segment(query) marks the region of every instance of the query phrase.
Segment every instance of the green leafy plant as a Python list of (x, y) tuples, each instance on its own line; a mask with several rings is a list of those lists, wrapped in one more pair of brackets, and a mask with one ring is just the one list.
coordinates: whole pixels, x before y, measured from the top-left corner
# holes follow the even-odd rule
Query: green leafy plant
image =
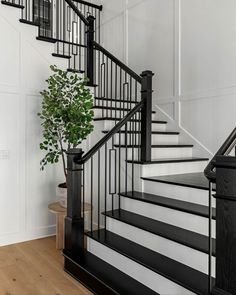
[(92, 95), (90, 89), (86, 86), (87, 80), (80, 77), (75, 73), (70, 73), (66, 71), (59, 69), (55, 66), (50, 66), (53, 73), (46, 81), (48, 85), (48, 88), (40, 93), (43, 97), (41, 113), (38, 114), (42, 121), (43, 136), (43, 140), (40, 144), (40, 149), (46, 152), (45, 157), (40, 161), (42, 171), (47, 164), (59, 163), (60, 156), (62, 159), (65, 178), (67, 177), (66, 160), (66, 151), (72, 148), (78, 147), (87, 137), (93, 130), (93, 122), (94, 113), (92, 109), (93, 105)]

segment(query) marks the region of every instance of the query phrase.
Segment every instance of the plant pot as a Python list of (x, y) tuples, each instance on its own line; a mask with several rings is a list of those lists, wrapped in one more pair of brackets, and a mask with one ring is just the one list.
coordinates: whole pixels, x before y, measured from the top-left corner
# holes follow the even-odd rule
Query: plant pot
[(61, 206), (65, 208), (67, 208), (67, 188), (66, 183), (61, 183), (63, 184), (59, 184), (57, 188), (57, 197), (59, 201)]

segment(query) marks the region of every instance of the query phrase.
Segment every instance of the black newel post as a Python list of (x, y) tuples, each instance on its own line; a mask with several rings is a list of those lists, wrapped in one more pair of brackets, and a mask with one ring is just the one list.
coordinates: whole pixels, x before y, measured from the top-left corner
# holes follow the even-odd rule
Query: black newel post
[(93, 86), (94, 84), (94, 52), (93, 45), (95, 29), (95, 18), (91, 15), (89, 16), (88, 16), (87, 20), (89, 24), (87, 30), (87, 76), (89, 80), (88, 86)]
[(216, 160), (216, 284), (211, 294), (218, 295), (236, 295), (236, 157), (218, 156)]
[(141, 118), (141, 161), (146, 162), (151, 161), (151, 152), (152, 130), (151, 131), (152, 124), (152, 91), (153, 93), (152, 86), (152, 77), (155, 75), (150, 71), (144, 71), (141, 75), (142, 79), (141, 94), (144, 101), (144, 105), (142, 109)]
[(75, 163), (74, 159), (81, 159), (83, 153), (81, 149), (70, 149), (67, 154), (67, 186), (68, 192), (67, 211), (67, 215), (65, 219), (65, 252), (75, 258), (84, 250), (84, 220), (82, 216), (81, 210), (82, 206), (82, 165)]

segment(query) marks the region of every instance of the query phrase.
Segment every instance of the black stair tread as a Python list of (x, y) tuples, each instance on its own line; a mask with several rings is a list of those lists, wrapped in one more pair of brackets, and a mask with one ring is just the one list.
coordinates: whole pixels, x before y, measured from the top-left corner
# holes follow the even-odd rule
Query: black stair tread
[(60, 58), (70, 59), (71, 57), (72, 56), (64, 54), (56, 53), (52, 53), (52, 56)]
[[(110, 117), (102, 117), (100, 118), (94, 118), (94, 121), (104, 121), (102, 120), (106, 121), (104, 120), (113, 121), (118, 121), (124, 118), (116, 117), (118, 118)], [(155, 124), (167, 124), (167, 121), (152, 120), (152, 123)], [(140, 122), (139, 120), (135, 120), (131, 119), (131, 121)]]
[(146, 267), (155, 272), (180, 285), (187, 289), (200, 295), (208, 295), (208, 276), (192, 268), (149, 249), (122, 237), (108, 231), (102, 230), (86, 234), (92, 238), (106, 246), (123, 255)]
[[(93, 109), (102, 109), (110, 111), (116, 111), (114, 110), (121, 111), (130, 111), (133, 109), (121, 107), (104, 106), (93, 106)], [(152, 110), (152, 114), (154, 114), (157, 112), (153, 111)]]
[[(195, 145), (187, 144), (181, 144), (165, 145), (154, 145), (156, 144), (150, 146), (153, 148), (191, 148)], [(129, 148), (139, 148), (142, 146), (140, 145), (115, 145), (117, 144), (113, 145), (116, 147)]]
[(132, 100), (134, 101), (130, 100), (132, 101), (128, 100), (121, 100), (109, 98), (103, 97), (94, 97), (96, 100), (101, 101), (107, 101), (121, 103), (121, 104), (124, 103), (135, 104), (139, 102)]
[(68, 68), (67, 71), (73, 73), (77, 73), (82, 74), (86, 72), (83, 70), (78, 70), (70, 68)]
[(2, 4), (10, 6), (17, 8), (24, 9), (24, 6), (19, 4), (14, 3), (6, 1), (1, 1)]
[[(180, 200), (175, 199), (161, 196), (142, 192), (134, 191), (130, 191), (126, 193), (125, 192), (120, 194), (122, 196), (127, 198), (152, 204), (157, 205), (168, 208), (184, 212), (208, 218), (209, 216), (209, 210), (207, 206), (197, 204)], [(216, 219), (216, 211), (214, 207), (213, 210), (213, 219)]]
[(36, 37), (37, 40), (51, 43), (55, 43), (58, 41), (56, 39), (49, 37), (40, 36)]
[[(151, 233), (160, 236), (178, 243), (207, 254), (209, 253), (208, 237), (179, 227), (162, 222), (153, 219), (134, 213), (122, 209), (120, 210), (115, 210), (103, 213), (104, 215), (117, 220), (126, 224), (128, 224)], [(215, 255), (215, 241), (213, 238), (213, 255)]]
[(155, 164), (172, 163), (190, 162), (195, 162), (206, 161), (210, 160), (207, 158), (189, 157), (185, 158), (181, 157), (182, 158), (165, 158), (156, 160), (146, 161), (147, 162), (135, 160), (134, 161), (130, 160), (127, 160), (128, 163), (131, 163), (144, 165)]
[[(207, 178), (205, 177), (204, 173), (184, 173), (186, 174), (169, 175), (163, 176), (143, 177), (142, 178), (142, 179), (150, 181), (163, 183), (170, 184), (187, 187), (195, 188), (205, 190), (209, 190), (209, 182)], [(215, 185), (213, 185), (213, 190), (215, 190)]]
[(99, 85), (94, 83), (90, 83), (90, 80), (87, 84), (88, 87), (98, 87)]
[[(114, 292), (109, 293), (120, 295), (158, 295), (157, 293), (142, 284), (119, 270), (91, 253), (85, 251), (83, 255), (84, 256), (80, 255), (80, 259), (76, 262), (82, 269), (102, 282)], [(65, 254), (66, 258), (68, 256)]]
[[(179, 132), (162, 131), (152, 131), (152, 134), (167, 135), (179, 135)], [(126, 130), (128, 131), (122, 130), (120, 132), (121, 134), (126, 133), (130, 134), (131, 132), (131, 134), (135, 133), (138, 134), (142, 132), (138, 131), (132, 131)], [(101, 132), (105, 133), (109, 133), (111, 131), (107, 130), (105, 130)]]
[(36, 26), (38, 27), (40, 25), (38, 23), (31, 21), (23, 19), (18, 20), (22, 23), (29, 25)]

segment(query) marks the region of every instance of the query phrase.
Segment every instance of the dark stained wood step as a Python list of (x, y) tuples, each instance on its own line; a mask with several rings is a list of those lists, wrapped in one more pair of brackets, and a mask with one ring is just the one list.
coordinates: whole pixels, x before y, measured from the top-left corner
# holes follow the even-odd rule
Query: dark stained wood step
[[(179, 132), (162, 131), (152, 131), (152, 134), (165, 135), (179, 135)], [(122, 130), (120, 132), (121, 134), (125, 134), (126, 133), (131, 134), (136, 133), (134, 134), (139, 134), (142, 132), (138, 131), (132, 131), (126, 130), (128, 131)], [(101, 131), (104, 133), (106, 133), (104, 134), (111, 132), (107, 130), (103, 130), (105, 131)], [(117, 135), (119, 133), (118, 131)]]
[(72, 275), (76, 279), (82, 283), (88, 288), (95, 294), (100, 295), (154, 295), (158, 295), (157, 293), (142, 284), (131, 277), (120, 271), (116, 268), (94, 255), (86, 251), (80, 255), (79, 259), (75, 261), (71, 259), (70, 255), (64, 251), (65, 261), (65, 271)]
[[(108, 112), (109, 114), (109, 111), (128, 111), (128, 112), (132, 110), (132, 108), (117, 107), (103, 106), (94, 106), (93, 109), (101, 109), (105, 111), (103, 112)], [(154, 114), (157, 112), (153, 111), (152, 110), (152, 114)]]
[[(103, 213), (106, 216), (124, 223), (133, 226), (151, 233), (165, 238), (175, 242), (191, 248), (207, 254), (209, 253), (208, 237), (195, 232), (190, 231), (176, 226), (155, 220), (150, 218), (121, 209), (122, 210), (115, 210)], [(215, 240), (213, 239), (213, 255), (215, 255)]]
[[(187, 187), (196, 188), (196, 189), (209, 190), (209, 182), (207, 178), (205, 177), (204, 173), (188, 173), (184, 174), (170, 175), (163, 176), (143, 177), (141, 178), (147, 181), (164, 183)], [(213, 185), (213, 190), (215, 190), (215, 185)]]
[(63, 54), (57, 53), (52, 53), (52, 56), (60, 58), (68, 59), (72, 58), (70, 57), (72, 56)]
[(24, 6), (19, 4), (6, 1), (2, 0), (1, 3), (4, 5), (6, 5), (21, 9), (24, 9)]
[(207, 275), (181, 263), (167, 257), (151, 250), (131, 241), (113, 233), (103, 229), (98, 231), (87, 233), (88, 236), (93, 239), (107, 247), (128, 258), (140, 264), (154, 272), (174, 282), (195, 293), (199, 295), (208, 295), (208, 277)]
[[(201, 205), (194, 203), (184, 201), (161, 196), (147, 193), (143, 192), (134, 191), (130, 191), (126, 193), (125, 192), (120, 194), (123, 197), (128, 198), (132, 200), (136, 200), (142, 202), (160, 206), (180, 211), (199, 216), (207, 218), (209, 218), (209, 210), (207, 206)], [(216, 219), (216, 211), (214, 207), (213, 210), (213, 219)]]
[[(94, 118), (94, 121), (117, 121), (117, 122), (122, 119), (124, 118), (122, 118), (116, 117), (118, 118), (110, 117), (102, 117), (100, 118)], [(167, 124), (167, 121), (152, 120), (152, 123), (155, 124)], [(136, 122), (140, 122), (139, 120), (135, 120), (131, 119), (130, 121), (132, 122), (132, 121)]]
[[(172, 144), (166, 145), (162, 144), (164, 145), (153, 145), (150, 147), (155, 148), (192, 148), (193, 146), (194, 145), (186, 144), (176, 144), (170, 145)], [(118, 147), (125, 148), (139, 148), (142, 146), (140, 145), (119, 145), (115, 144), (114, 146), (120, 148)]]
[[(126, 161), (129, 163), (131, 163), (143, 165), (158, 164), (171, 163), (175, 163), (192, 162), (199, 162), (206, 161), (210, 160), (207, 158), (203, 158), (190, 157), (186, 158), (165, 158), (156, 160), (146, 161), (145, 162), (143, 161), (133, 160), (135, 161), (129, 160)], [(142, 179), (146, 179), (148, 178), (144, 178)]]
[(31, 21), (23, 19), (18, 20), (22, 23), (29, 25), (38, 27), (40, 25), (38, 23)]

